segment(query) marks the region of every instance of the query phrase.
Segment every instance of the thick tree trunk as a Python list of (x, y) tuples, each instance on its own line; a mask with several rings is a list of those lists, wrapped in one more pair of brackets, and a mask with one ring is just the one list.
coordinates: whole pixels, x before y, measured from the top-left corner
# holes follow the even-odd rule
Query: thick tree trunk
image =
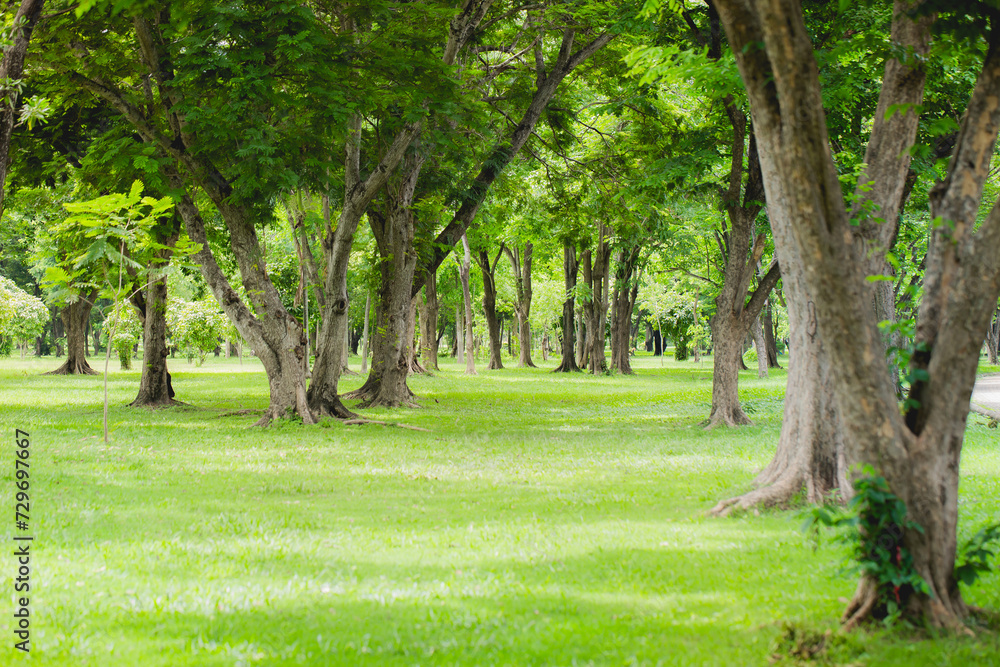
[(587, 313), (587, 337), (586, 366), (591, 374), (605, 373), (608, 369), (605, 351), (606, 346), (607, 314), (609, 302), (608, 295), (610, 264), (610, 241), (605, 237), (607, 232), (604, 223), (599, 223), (597, 248), (594, 254), (591, 275), (592, 298)]
[(76, 302), (62, 307), (60, 314), (64, 329), (66, 333), (67, 357), (66, 362), (55, 370), (46, 374), (50, 375), (75, 374), (95, 375), (99, 373), (88, 364), (86, 357), (86, 332), (93, 305), (93, 301), (97, 296), (97, 290), (92, 290), (88, 295), (81, 295)]
[(163, 277), (148, 282), (144, 300), (143, 331), (143, 364), (138, 395), (129, 406), (167, 406), (179, 404), (174, 398), (171, 377), (167, 368), (166, 319), (167, 295), (167, 278)]
[[(777, 255), (782, 263), (793, 263), (782, 279), (788, 310), (790, 343), (789, 371), (782, 431), (774, 460), (754, 481), (758, 488), (739, 497), (720, 502), (714, 512), (727, 513), (733, 509), (784, 504), (804, 490), (807, 502), (823, 502), (830, 493), (849, 494), (843, 451), (843, 425), (837, 412), (829, 359), (818, 330), (816, 303), (803, 275), (811, 261), (785, 254), (792, 240), (787, 227), (772, 223)], [(886, 119), (888, 106), (900, 102), (919, 103), (923, 88), (923, 70), (904, 67), (895, 59), (887, 61), (883, 86), (866, 160), (869, 169), (859, 179), (859, 196), (874, 205), (874, 215), (851, 230), (865, 248), (863, 266), (870, 273), (886, 273), (885, 252), (894, 240), (902, 189), (909, 161), (907, 150), (916, 135), (917, 119), (913, 112), (897, 113)], [(894, 6), (893, 40), (922, 54), (928, 50), (927, 19), (918, 24), (905, 17), (906, 3), (898, 2)], [(877, 319), (891, 319), (884, 309), (895, 307), (870, 290), (869, 295)], [(771, 208), (772, 217), (783, 214), (777, 206)], [(765, 336), (773, 336), (770, 324)], [(870, 180), (876, 181), (873, 188), (867, 187)], [(772, 363), (777, 367), (776, 349)], [(771, 319), (769, 308), (764, 319)], [(754, 111), (755, 126), (759, 110)]]
[(612, 301), (611, 350), (611, 369), (627, 375), (633, 374), (630, 362), (630, 357), (632, 346), (632, 319), (638, 288), (637, 267), (639, 259), (639, 247), (634, 247), (629, 251), (620, 251), (618, 259), (615, 280), (615, 289)]
[(555, 368), (553, 372), (571, 372), (580, 370), (575, 358), (574, 331), (575, 300), (573, 296), (576, 285), (579, 264), (576, 258), (575, 246), (567, 242), (564, 246), (564, 269), (565, 291), (566, 296), (563, 305), (561, 353), (562, 359), (560, 365)]
[(368, 291), (366, 298), (362, 344), (361, 353), (362, 359), (361, 372), (364, 373), (368, 371), (369, 341), (370, 339), (369, 325), (371, 304), (371, 295)]
[(900, 548), (896, 558), (912, 557), (912, 570), (926, 585), (927, 593), (887, 588), (866, 576), (843, 618), (847, 627), (885, 615), (888, 596), (897, 595), (905, 618), (917, 624), (963, 631), (967, 611), (955, 575), (957, 532), (959, 460), (981, 341), (1000, 294), (1000, 201), (977, 229), (979, 205), (1000, 126), (1000, 43), (991, 42), (967, 110), (946, 179), (931, 192), (931, 218), (947, 221), (933, 229), (927, 255), (923, 299), (919, 308), (912, 365), (914, 373), (905, 415), (900, 414), (896, 392), (886, 366), (878, 362), (885, 352), (873, 309), (856, 307), (871, 293), (858, 266), (867, 253), (864, 240), (854, 236), (841, 194), (837, 170), (830, 154), (812, 43), (796, 3), (775, 5), (765, 14), (737, 0), (726, 0), (718, 4), (750, 98), (756, 128), (768, 150), (760, 154), (777, 243), (789, 257), (802, 260), (803, 283), (814, 300), (817, 323), (830, 361), (837, 411), (843, 423), (845, 461), (873, 465), (907, 507), (907, 519), (921, 525), (920, 530), (901, 530), (890, 536)]
[(645, 352), (653, 352), (653, 348), (654, 342), (653, 337), (654, 337), (652, 325), (650, 321), (646, 318), (645, 325)]
[[(217, 300), (242, 337), (249, 343), (264, 367), (269, 382), (269, 406), (257, 424), (266, 426), (271, 420), (298, 414), (307, 425), (315, 422), (306, 400), (306, 383), (303, 361), (305, 337), (301, 325), (285, 309), (278, 293), (268, 276), (255, 229), (246, 212), (230, 205), (220, 196), (217, 203), (228, 228), (244, 286), (259, 316), (253, 314), (232, 287), (214, 258), (200, 213), (189, 196), (185, 194), (176, 201), (176, 210), (182, 217), (190, 239), (202, 248), (192, 256)], [(168, 173), (172, 185), (183, 192), (185, 184), (177, 172), (171, 169)]]
[(401, 183), (394, 188), (385, 215), (369, 209), (368, 216), (378, 249), (380, 282), (376, 311), (377, 319), (373, 338), (371, 370), (363, 386), (345, 397), (362, 399), (361, 407), (391, 407), (412, 406), (413, 393), (405, 383), (411, 370), (411, 353), (413, 334), (411, 312), (415, 310), (411, 296), (417, 257), (414, 247), (415, 214), (412, 208), (416, 185), (424, 158), (412, 156), (407, 159), (406, 173)]
[(419, 342), (417, 338), (417, 314), (419, 297), (412, 297), (407, 320), (407, 331), (405, 352), (408, 369), (408, 374), (426, 374), (428, 370), (423, 367), (418, 359)]
[(437, 297), (436, 282), (437, 278), (436, 273), (430, 273), (427, 278), (425, 284), (424, 296), (420, 303), (420, 324), (423, 366), (428, 370), (439, 370), (438, 363), (438, 357), (439, 339), (437, 334), (438, 326), (439, 303)]
[[(138, 394), (129, 406), (167, 406), (180, 404), (173, 399), (175, 395), (166, 362), (168, 351), (166, 341), (166, 318), (168, 289), (166, 276), (150, 274), (147, 278), (147, 285), (145, 290), (136, 294), (133, 303), (138, 310), (143, 327), (143, 351), (142, 372)], [(162, 268), (173, 254), (173, 248), (179, 237), (182, 221), (179, 215), (173, 219), (173, 227), (158, 241), (166, 247), (156, 254), (157, 264)], [(229, 344), (227, 340), (227, 358)]]
[[(2, 60), (0, 60), (0, 81), (21, 80), (28, 47), (33, 31), (41, 15), (44, 0), (23, 0), (14, 17), (12, 26), (21, 26), (4, 37), (13, 42), (4, 48)], [(15, 118), (18, 111), (18, 94), (16, 90), (8, 88), (0, 105), (0, 213), (3, 209), (5, 191), (4, 186), (8, 169), (11, 140)]]

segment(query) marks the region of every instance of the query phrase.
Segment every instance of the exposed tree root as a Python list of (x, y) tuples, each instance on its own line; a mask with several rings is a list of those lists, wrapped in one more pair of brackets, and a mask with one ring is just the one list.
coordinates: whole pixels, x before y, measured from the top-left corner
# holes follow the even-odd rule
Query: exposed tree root
[(803, 488), (802, 478), (798, 475), (790, 474), (781, 478), (772, 484), (756, 488), (742, 495), (720, 501), (709, 513), (711, 516), (726, 517), (735, 511), (748, 510), (757, 507), (764, 508), (775, 507), (787, 505)]
[(428, 429), (404, 424), (363, 419), (353, 419), (342, 422), (346, 425), (363, 425), (370, 424), (390, 427), (394, 427), (417, 431), (424, 432), (433, 432)]
[(84, 358), (71, 363), (69, 360), (55, 370), (43, 374), (46, 375), (72, 375), (76, 374), (83, 375), (99, 375), (100, 373), (92, 368)]
[(551, 372), (558, 373), (580, 372), (583, 370), (575, 363), (575, 359), (572, 362), (564, 361)]
[(710, 429), (721, 426), (728, 427), (736, 427), (754, 424), (738, 404), (730, 409), (717, 409), (712, 412), (706, 423), (705, 428)]
[(221, 418), (235, 416), (243, 416), (253, 414), (259, 414), (264, 412), (264, 410), (258, 409), (241, 409), (239, 410), (229, 411), (219, 414), (216, 418)]
[(970, 412), (983, 416), (995, 421), (1000, 421), (1000, 412), (995, 411), (978, 405), (974, 403), (970, 403)]

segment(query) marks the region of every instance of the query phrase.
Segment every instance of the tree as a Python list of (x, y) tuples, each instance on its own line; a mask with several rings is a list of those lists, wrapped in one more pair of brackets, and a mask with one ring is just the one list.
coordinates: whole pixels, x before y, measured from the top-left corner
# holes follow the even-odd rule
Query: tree
[[(804, 488), (808, 502), (821, 502), (833, 491), (850, 494), (844, 452), (844, 434), (832, 390), (833, 363), (827, 356), (827, 346), (817, 324), (816, 298), (802, 279), (802, 259), (788, 259), (798, 264), (785, 270), (782, 291), (788, 305), (790, 348), (789, 372), (782, 430), (774, 459), (755, 480), (756, 489), (735, 498), (721, 501), (713, 511), (723, 514), (736, 507), (746, 508), (756, 504), (771, 505), (786, 502)], [(907, 4), (897, 2), (892, 25), (892, 38), (906, 59), (887, 58), (866, 160), (867, 168), (859, 175), (852, 218), (860, 223), (850, 230), (866, 250), (862, 255), (866, 275), (884, 275), (887, 253), (898, 228), (898, 213), (912, 145), (917, 132), (917, 104), (921, 98), (925, 77), (921, 56), (927, 53), (929, 38), (927, 19), (915, 22), (904, 14)], [(865, 303), (871, 303), (876, 321), (886, 319), (885, 293), (877, 286), (875, 293), (866, 295)], [(902, 112), (890, 113), (898, 99)], [(867, 185), (873, 179), (879, 183), (876, 189)], [(863, 209), (863, 220), (857, 219)]]
[[(3, 210), (4, 196), (13, 128), (18, 109), (17, 104), (23, 84), (22, 77), (28, 46), (35, 27), (41, 15), (44, 0), (22, 0), (20, 5), (11, 22), (9, 35), (0, 36), (4, 42), (3, 55), (0, 61), (0, 211)], [(38, 115), (40, 105), (36, 101), (34, 109), (31, 103), (22, 107), (20, 114), (23, 120), (30, 121)]]
[[(829, 146), (815, 58), (798, 3), (793, 0), (749, 4), (740, 0), (719, 0), (719, 12), (750, 97), (772, 223), (784, 272), (796, 271), (815, 302), (816, 326), (826, 344), (838, 413), (844, 427), (844, 456), (848, 464), (871, 464), (907, 508), (907, 521), (920, 525), (920, 530), (893, 525), (894, 538), (920, 583), (897, 588), (901, 614), (923, 624), (960, 629), (969, 611), (962, 598), (955, 572), (959, 457), (982, 338), (1000, 295), (1000, 262), (995, 251), (1000, 243), (1000, 205), (977, 225), (979, 202), (1000, 126), (1000, 33), (987, 17), (977, 38), (986, 45), (983, 67), (968, 105), (947, 175), (931, 196), (932, 236), (910, 370), (912, 385), (901, 411), (884, 356), (884, 347), (873, 310), (856, 308), (870, 295), (865, 279), (863, 245), (854, 237)], [(865, 575), (844, 616), (848, 626), (888, 613), (884, 586)], [(934, 4), (925, 11), (950, 9)], [(962, 6), (960, 17), (973, 9)]]
[(171, 298), (168, 306), (166, 319), (170, 332), (171, 343), (190, 357), (198, 357), (197, 366), (203, 365), (208, 353), (218, 347), (220, 340), (226, 335), (229, 324), (225, 316), (214, 301), (209, 299), (191, 302), (178, 298)]
[[(104, 314), (104, 325), (102, 329), (102, 337), (104, 345), (110, 347), (118, 357), (121, 370), (131, 370), (131, 361), (135, 347), (142, 340), (143, 330), (143, 324), (133, 307), (122, 304), (118, 304), (113, 306), (111, 311)], [(114, 328), (114, 334), (110, 333)]]
[(49, 317), (48, 309), (41, 299), (27, 293), (6, 277), (0, 276), (0, 337), (9, 338), (20, 350), (22, 359), (25, 355), (28, 346), (42, 332)]

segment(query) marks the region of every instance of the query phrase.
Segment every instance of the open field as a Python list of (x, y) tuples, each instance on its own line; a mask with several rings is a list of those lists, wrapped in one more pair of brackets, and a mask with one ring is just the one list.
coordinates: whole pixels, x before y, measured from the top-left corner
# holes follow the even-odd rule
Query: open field
[[(33, 567), (32, 665), (766, 665), (788, 623), (820, 632), (833, 629), (856, 580), (842, 569), (845, 547), (828, 538), (814, 549), (795, 509), (719, 520), (702, 516), (717, 500), (745, 489), (771, 456), (780, 426), (784, 371), (759, 381), (751, 371), (741, 375), (741, 394), (756, 425), (735, 431), (705, 431), (698, 426), (710, 405), (711, 361), (678, 363), (643, 357), (634, 377), (553, 376), (544, 369), (489, 371), (468, 379), (447, 359), (439, 375), (411, 379), (423, 409), (365, 414), (424, 428), (431, 432), (371, 426), (281, 424), (252, 430), (255, 414), (230, 414), (265, 407), (268, 387), (258, 362), (211, 359), (201, 368), (173, 360), (174, 386), (186, 407), (156, 411), (121, 407), (135, 396), (139, 371), (112, 373), (111, 444), (101, 441), (101, 377), (41, 376), (56, 360), (0, 360), (0, 422), (4, 431), (3, 502), (13, 509), (13, 429), (31, 432)], [(822, 664), (887, 665), (1000, 665), (1000, 639), (986, 628), (975, 638), (914, 639), (908, 632), (870, 631), (834, 638)], [(970, 418), (963, 460), (961, 507), (963, 537), (1000, 516), (1000, 437), (978, 417)], [(993, 572), (965, 594), (972, 604), (1000, 610), (1000, 574)], [(4, 585), (11, 591), (14, 558), (0, 559)], [(0, 660), (20, 664), (22, 656), (4, 648)], [(11, 643), (10, 614), (5, 610), (4, 640)], [(346, 391), (361, 383), (353, 376), (341, 384)]]

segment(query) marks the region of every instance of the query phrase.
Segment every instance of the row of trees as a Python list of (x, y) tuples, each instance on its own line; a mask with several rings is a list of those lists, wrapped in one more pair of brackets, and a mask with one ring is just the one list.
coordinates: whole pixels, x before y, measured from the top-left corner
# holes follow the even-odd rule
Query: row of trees
[[(409, 374), (436, 366), (444, 303), (455, 307), (454, 341), (473, 371), (473, 288), (480, 286), (491, 368), (499, 368), (504, 282), (522, 365), (532, 365), (532, 312), (545, 328), (559, 306), (560, 371), (631, 372), (630, 353), (640, 335), (662, 351), (666, 334), (697, 354), (710, 329), (714, 369), (710, 426), (749, 424), (739, 402), (738, 375), (747, 339), (754, 338), (761, 370), (778, 363), (776, 337), (790, 341), (788, 397), (776, 456), (751, 493), (720, 503), (715, 512), (785, 502), (804, 488), (809, 501), (851, 494), (850, 472), (858, 463), (876, 464), (924, 530), (901, 538), (928, 590), (903, 590), (907, 613), (952, 626), (967, 614), (954, 576), (959, 452), (978, 355), (987, 332), (996, 355), (998, 280), (995, 215), (981, 202), (998, 188), (988, 181), (997, 130), (994, 15), (974, 3), (921, 0), (873, 3), (841, 13), (827, 2), (716, 0), (707, 4), (495, 0), (253, 3), (56, 1), (23, 0), (14, 17), (0, 75), (8, 101), (0, 118), (0, 155), (11, 151), (9, 203), (43, 190), (54, 205), (33, 208), (52, 298), (61, 300), (70, 354), (64, 372), (87, 371), (78, 343), (100, 291), (131, 303), (143, 327), (143, 373), (136, 405), (171, 404), (166, 338), (170, 275), (195, 269), (237, 333), (263, 362), (271, 397), (261, 424), (293, 413), (309, 424), (322, 417), (353, 417), (337, 388), (360, 318), (373, 359), (364, 385), (349, 395), (364, 407), (410, 405)], [(851, 621), (885, 613), (877, 583), (867, 578), (851, 606)], [(540, 285), (554, 285), (555, 303), (540, 304)]]

